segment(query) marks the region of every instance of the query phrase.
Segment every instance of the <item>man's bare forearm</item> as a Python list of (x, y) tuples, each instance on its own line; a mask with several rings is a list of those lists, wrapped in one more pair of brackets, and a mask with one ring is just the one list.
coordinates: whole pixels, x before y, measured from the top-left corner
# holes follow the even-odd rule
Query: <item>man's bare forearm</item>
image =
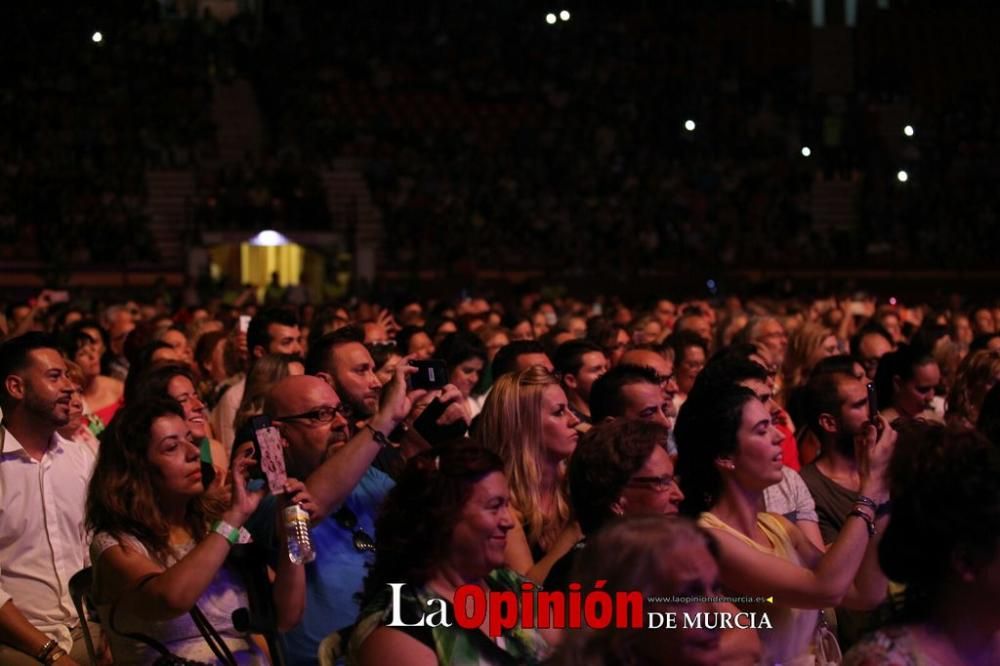
[(49, 640), (49, 637), (34, 627), (17, 608), (12, 599), (0, 607), (0, 642), (15, 648), (33, 657), (37, 655)]

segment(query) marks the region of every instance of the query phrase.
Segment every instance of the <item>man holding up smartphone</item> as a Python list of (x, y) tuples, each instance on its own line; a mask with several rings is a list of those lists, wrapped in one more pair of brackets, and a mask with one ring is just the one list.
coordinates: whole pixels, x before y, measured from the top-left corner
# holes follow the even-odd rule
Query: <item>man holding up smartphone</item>
[[(424, 391), (407, 393), (406, 378), (417, 370), (405, 363), (399, 363), (391, 381), (383, 388), (381, 405), (365, 424), (350, 435), (343, 402), (327, 381), (315, 376), (290, 376), (278, 382), (268, 395), (263, 409), (287, 443), (286, 455), (288, 476), (304, 478), (315, 507), (311, 532), (317, 559), (306, 566), (306, 610), (301, 623), (281, 636), (289, 665), (314, 664), (320, 641), (332, 632), (352, 625), (360, 609), (356, 598), (374, 555), (375, 517), (384, 498), (394, 484), (391, 478), (372, 466), (376, 456), (390, 446), (387, 437), (412, 410), (412, 400), (424, 396)], [(272, 558), (286, 556), (274, 534), (276, 503), (263, 504), (247, 526), (256, 541), (269, 546)]]
[[(383, 386), (375, 373), (375, 363), (364, 342), (364, 333), (359, 327), (345, 327), (323, 336), (310, 346), (306, 362), (306, 373), (326, 381), (342, 400), (351, 436), (373, 423), (378, 413)], [(405, 415), (405, 422), (398, 423), (388, 434), (400, 448), (387, 448), (379, 454), (374, 464), (377, 468), (394, 477), (401, 471), (407, 457), (414, 452), (427, 447), (428, 443), (414, 434), (412, 426), (422, 408), (429, 404), (436, 394), (428, 394), (425, 388), (432, 388), (431, 384), (410, 393), (411, 404), (420, 406)], [(446, 386), (440, 395), (440, 400), (450, 403), (436, 423), (443, 425), (464, 417), (465, 413), (457, 402), (461, 396), (457, 390), (448, 391)], [(407, 366), (407, 376), (415, 377), (422, 369), (409, 365), (410, 357), (405, 357), (399, 366)], [(426, 376), (426, 366), (420, 376)]]
[[(874, 424), (881, 440), (887, 427), (881, 416), (872, 413), (866, 383), (859, 380), (852, 374), (840, 371), (813, 374), (806, 386), (805, 409), (807, 424), (821, 442), (821, 453), (817, 460), (801, 469), (800, 473), (814, 499), (823, 541), (829, 545), (835, 540), (859, 496), (861, 482), (855, 450), (856, 443), (870, 425)], [(842, 647), (845, 651), (863, 633), (872, 614), (838, 610), (838, 630)], [(886, 504), (877, 508), (876, 515), (883, 515), (890, 507)]]
[(860, 487), (860, 478), (855, 453), (855, 440), (862, 435), (865, 427), (871, 420), (866, 384), (847, 372), (833, 371), (814, 375), (806, 386), (805, 412), (808, 426), (821, 442), (821, 455), (816, 461), (802, 468), (801, 474), (815, 500), (824, 543), (829, 544), (834, 541), (857, 497)]

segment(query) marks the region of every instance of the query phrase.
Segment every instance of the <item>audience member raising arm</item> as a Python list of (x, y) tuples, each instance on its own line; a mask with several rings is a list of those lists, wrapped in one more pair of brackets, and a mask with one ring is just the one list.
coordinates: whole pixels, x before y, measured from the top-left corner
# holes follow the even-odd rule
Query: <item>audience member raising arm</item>
[[(224, 565), (232, 543), (246, 538), (242, 527), (265, 493), (247, 491), (247, 471), (254, 463), (248, 446), (240, 449), (232, 463), (232, 493), (228, 505), (206, 490), (202, 482), (199, 450), (176, 400), (150, 400), (126, 407), (103, 438), (100, 460), (92, 478), (87, 507), (87, 526), (94, 534), (91, 553), (95, 568), (93, 596), (109, 626), (112, 650), (118, 664), (149, 664), (158, 656), (150, 647), (121, 635), (136, 632), (154, 638), (180, 657), (214, 661), (214, 655), (188, 615), (196, 603), (241, 663), (266, 664), (266, 659), (254, 642), (233, 627), (231, 613), (248, 603), (241, 581)], [(274, 592), (279, 630), (296, 625), (303, 611), (305, 577), (303, 568), (282, 557), (276, 565)], [(308, 511), (314, 508), (301, 482), (289, 480), (282, 502), (300, 502)]]

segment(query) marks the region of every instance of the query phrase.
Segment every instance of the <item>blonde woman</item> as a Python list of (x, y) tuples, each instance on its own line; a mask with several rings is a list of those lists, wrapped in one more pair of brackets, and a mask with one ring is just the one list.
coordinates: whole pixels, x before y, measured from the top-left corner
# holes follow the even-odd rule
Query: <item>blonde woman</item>
[(831, 330), (820, 325), (812, 323), (805, 323), (792, 331), (789, 337), (788, 348), (784, 369), (783, 388), (787, 397), (788, 391), (805, 383), (812, 368), (821, 360), (839, 353), (839, 347), (837, 339)]
[(984, 398), (991, 388), (1000, 381), (1000, 351), (992, 350), (979, 350), (966, 357), (958, 368), (956, 379), (948, 396), (946, 417), (947, 423), (972, 428), (978, 420)]
[(557, 379), (542, 367), (536, 366), (520, 372), (504, 375), (495, 383), (485, 403), (477, 430), (480, 441), (503, 459), (515, 516), (515, 526), (508, 536), (505, 554), (508, 567), (539, 582), (543, 580), (554, 563), (578, 541), (581, 535), (578, 525), (570, 519), (570, 511), (564, 483), (565, 462), (575, 449), (579, 434), (575, 427), (580, 423), (568, 407), (566, 396)]

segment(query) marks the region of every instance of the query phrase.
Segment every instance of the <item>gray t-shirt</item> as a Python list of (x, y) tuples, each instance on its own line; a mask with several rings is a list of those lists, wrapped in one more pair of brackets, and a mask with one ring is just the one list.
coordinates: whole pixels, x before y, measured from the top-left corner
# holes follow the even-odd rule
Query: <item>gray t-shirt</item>
[(818, 519), (815, 504), (807, 486), (797, 472), (786, 466), (782, 466), (783, 477), (782, 481), (765, 489), (764, 494), (765, 511), (782, 515), (792, 522), (807, 521), (816, 522)]

